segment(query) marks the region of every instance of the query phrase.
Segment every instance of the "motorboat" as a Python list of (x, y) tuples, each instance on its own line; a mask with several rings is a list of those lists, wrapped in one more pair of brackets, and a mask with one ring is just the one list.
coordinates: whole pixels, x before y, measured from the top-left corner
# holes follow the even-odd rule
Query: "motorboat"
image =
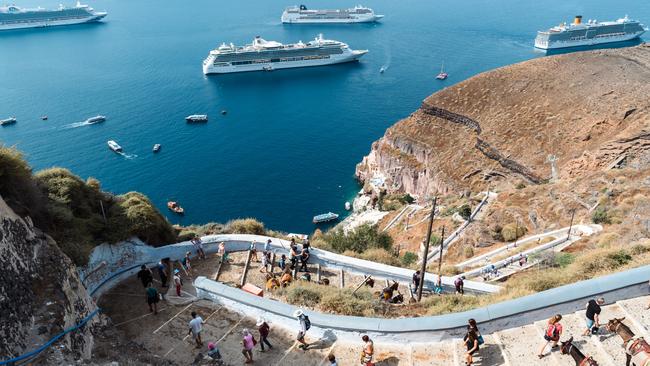
[(175, 201), (170, 201), (166, 203), (169, 210), (177, 214), (182, 215), (184, 214), (184, 209)]
[(161, 145), (159, 144), (155, 144), (153, 147), (152, 151), (155, 153), (159, 152), (161, 148)]
[(7, 126), (13, 124), (15, 124), (17, 121), (16, 117), (11, 117), (9, 118), (0, 120), (0, 125), (3, 126)]
[(190, 115), (185, 118), (185, 119), (188, 123), (192, 123), (207, 122), (208, 120), (208, 116), (206, 115)]
[(346, 201), (345, 204), (345, 208), (347, 211), (351, 210), (352, 207), (350, 202), (348, 201)]
[(44, 120), (48, 120), (48, 116), (46, 115), (44, 115), (40, 117), (42, 118), (40, 119)]
[(326, 213), (318, 215), (313, 217), (313, 223), (315, 224), (332, 221), (338, 219), (339, 215), (331, 212)]
[(95, 124), (103, 122), (106, 120), (106, 117), (101, 115), (98, 115), (87, 119), (85, 122), (85, 123), (90, 124)]
[(124, 150), (122, 148), (116, 141), (112, 140), (108, 140), (107, 143), (110, 149), (115, 152), (120, 153)]

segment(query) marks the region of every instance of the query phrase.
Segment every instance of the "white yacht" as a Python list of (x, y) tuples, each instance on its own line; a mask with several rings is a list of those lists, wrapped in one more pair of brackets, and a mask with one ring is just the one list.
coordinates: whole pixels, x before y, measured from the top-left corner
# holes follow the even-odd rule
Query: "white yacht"
[(372, 9), (360, 5), (347, 9), (309, 9), (304, 5), (288, 7), (283, 13), (281, 19), (283, 23), (311, 24), (334, 23), (361, 23), (376, 22), (385, 16), (383, 15), (376, 15)]
[(99, 21), (104, 18), (107, 14), (106, 12), (98, 12), (87, 5), (77, 2), (74, 7), (65, 7), (61, 4), (58, 9), (51, 10), (40, 8), (24, 9), (14, 5), (4, 6), (0, 6), (0, 30), (6, 30), (28, 28), (56, 26), (95, 22)]
[(16, 117), (11, 117), (9, 118), (0, 120), (0, 126), (7, 126), (13, 124), (15, 124), (17, 121)]
[(115, 152), (122, 152), (123, 149), (122, 148), (117, 142), (113, 140), (108, 140), (107, 143), (110, 149)]
[(208, 120), (208, 116), (204, 114), (200, 115), (192, 115), (188, 116), (185, 118), (188, 123), (199, 122), (207, 122)]
[(203, 74), (222, 73), (230, 73), (250, 71), (268, 71), (280, 69), (313, 66), (319, 66), (356, 61), (369, 51), (365, 50), (353, 50), (345, 43), (338, 41), (324, 39), (322, 33), (312, 41), (306, 43), (300, 42), (292, 44), (284, 44), (274, 41), (267, 41), (258, 36), (248, 45), (242, 46), (228, 45), (224, 43), (216, 49), (212, 50), (203, 63)]
[(85, 122), (85, 123), (90, 124), (95, 124), (100, 123), (106, 121), (106, 117), (101, 115), (99, 115), (87, 119)]

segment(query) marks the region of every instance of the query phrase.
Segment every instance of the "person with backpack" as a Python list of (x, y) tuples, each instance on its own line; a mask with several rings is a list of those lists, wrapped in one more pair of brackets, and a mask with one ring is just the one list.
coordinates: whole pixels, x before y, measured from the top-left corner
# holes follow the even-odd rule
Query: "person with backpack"
[(268, 347), (270, 351), (273, 347), (268, 340), (268, 338), (270, 331), (270, 327), (264, 318), (259, 317), (257, 320), (256, 325), (258, 329), (260, 336), (260, 340), (259, 342), (261, 346), (261, 352), (266, 352), (264, 347), (265, 343)]
[(157, 305), (158, 301), (159, 303), (160, 298), (159, 294), (156, 288), (154, 287), (152, 282), (150, 282), (147, 287), (146, 292), (147, 301), (150, 311), (154, 313), (154, 315), (158, 315)]
[(474, 331), (477, 337), (478, 342), (479, 346), (483, 345), (484, 344), (484, 340), (478, 328), (476, 320), (472, 318), (471, 317), (468, 321), (468, 329), (470, 329)]
[(362, 340), (364, 344), (361, 354), (361, 366), (371, 366), (375, 365), (372, 362), (374, 355), (374, 342), (370, 339), (368, 335), (362, 336)]
[(463, 276), (456, 278), (456, 280), (454, 282), (456, 293), (459, 294), (463, 295), (464, 293), (464, 282), (465, 276)]
[(300, 329), (297, 336), (297, 341), (301, 344), (297, 347), (306, 351), (309, 345), (309, 344), (305, 342), (305, 338), (306, 332), (311, 328), (311, 323), (307, 315), (304, 314), (303, 310), (297, 309), (293, 314), (299, 321)]
[(544, 337), (545, 342), (538, 355), (539, 359), (545, 357), (545, 351), (548, 345), (551, 344), (551, 349), (558, 347), (558, 342), (562, 333), (562, 325), (559, 323), (562, 317), (559, 313), (549, 319), (547, 324), (547, 328), (545, 332)]
[(223, 365), (223, 360), (219, 350), (216, 346), (216, 344), (212, 342), (208, 342), (208, 350), (207, 354), (208, 358), (218, 365)]
[(243, 329), (243, 338), (241, 343), (243, 346), (242, 353), (246, 359), (244, 363), (250, 364), (248, 363), (253, 363), (253, 355), (252, 351), (257, 342), (253, 336), (248, 329)]
[(153, 283), (153, 274), (151, 270), (145, 265), (143, 263), (140, 270), (137, 274), (137, 278), (141, 281), (142, 284), (145, 289), (148, 288), (151, 283)]
[(162, 288), (167, 287), (167, 283), (168, 279), (166, 272), (166, 268), (161, 259), (157, 265), (157, 269), (160, 280), (162, 284)]
[(605, 302), (604, 298), (601, 297), (596, 300), (592, 299), (586, 304), (586, 315), (585, 313), (586, 328), (584, 332), (583, 331), (583, 336), (587, 336), (593, 332), (597, 332), (600, 325), (599, 320), (599, 316), (601, 312), (601, 307)]
[(467, 328), (468, 330), (463, 340), (466, 346), (467, 350), (465, 354), (465, 365), (470, 366), (468, 365), (473, 365), (473, 355), (479, 351), (479, 346), (478, 337), (475, 331), (469, 326)]

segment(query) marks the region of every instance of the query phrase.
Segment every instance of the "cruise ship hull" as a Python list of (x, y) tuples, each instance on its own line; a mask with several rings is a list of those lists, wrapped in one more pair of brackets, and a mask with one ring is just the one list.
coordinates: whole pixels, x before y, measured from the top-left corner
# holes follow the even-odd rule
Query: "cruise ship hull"
[(358, 61), (358, 59), (368, 52), (364, 50), (360, 50), (340, 55), (334, 55), (328, 58), (313, 60), (305, 60), (281, 62), (258, 63), (241, 65), (232, 65), (215, 67), (212, 64), (210, 57), (204, 61), (203, 70), (204, 74), (219, 74), (245, 72), (256, 71), (269, 71), (282, 69), (321, 66)]
[(640, 37), (645, 31), (639, 31), (639, 32), (621, 35), (621, 36), (586, 39), (580, 40), (558, 41), (545, 42), (539, 38), (535, 40), (535, 48), (546, 50), (568, 48), (574, 47), (589, 46), (621, 42), (629, 41)]
[(287, 16), (283, 15), (281, 19), (282, 23), (289, 24), (339, 24), (362, 23), (369, 23), (376, 22), (383, 18), (383, 15), (358, 16), (351, 18), (338, 18), (340, 19), (333, 18), (329, 19), (307, 18), (302, 18)]
[(71, 25), (95, 22), (98, 22), (106, 16), (106, 13), (97, 13), (96, 15), (85, 17), (79, 17), (66, 19), (54, 20), (39, 20), (27, 22), (18, 23), (0, 24), (0, 31), (5, 30), (11, 30), (31, 28), (37, 28), (59, 26)]

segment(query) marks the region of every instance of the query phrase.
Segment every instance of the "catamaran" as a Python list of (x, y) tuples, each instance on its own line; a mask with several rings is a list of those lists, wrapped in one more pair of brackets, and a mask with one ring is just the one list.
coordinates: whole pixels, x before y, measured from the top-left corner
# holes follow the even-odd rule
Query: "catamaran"
[(445, 80), (448, 76), (449, 75), (445, 72), (444, 71), (444, 62), (441, 67), (441, 71), (440, 72), (436, 77), (436, 79), (441, 80)]

